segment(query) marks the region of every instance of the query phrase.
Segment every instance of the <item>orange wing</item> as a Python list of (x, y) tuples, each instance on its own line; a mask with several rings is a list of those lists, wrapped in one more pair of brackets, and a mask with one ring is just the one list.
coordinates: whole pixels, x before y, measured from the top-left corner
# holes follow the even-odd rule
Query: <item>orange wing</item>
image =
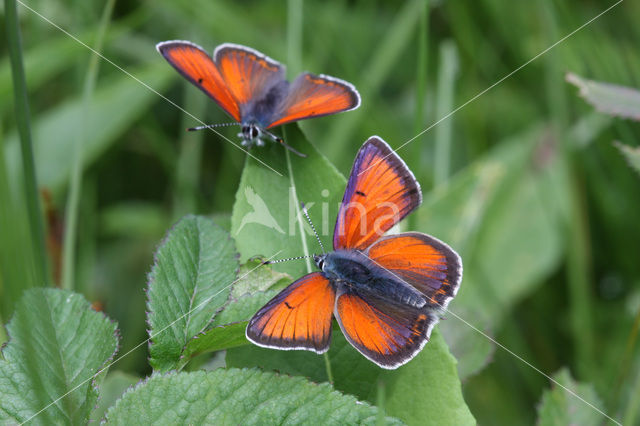
[(197, 87), (209, 96), (232, 117), (240, 123), (241, 118), (239, 105), (237, 100), (228, 89), (226, 84), (222, 76), (211, 58), (202, 48), (190, 42), (184, 41), (168, 41), (157, 44), (156, 48), (163, 56), (176, 70)]
[(421, 203), (422, 197), (419, 185), (415, 178), (404, 162), (392, 151), (388, 144), (374, 135), (366, 141), (357, 154), (338, 215), (334, 235), (334, 249), (357, 249), (364, 250)]
[(446, 244), (426, 234), (412, 232), (384, 237), (377, 241), (367, 250), (367, 254), (372, 261), (390, 272), (415, 288), (426, 296), (429, 304), (433, 307), (446, 308), (449, 302), (457, 293), (462, 276), (462, 264), (459, 255)]
[(251, 48), (235, 44), (225, 43), (216, 48), (214, 54), (214, 60), (231, 93), (241, 106), (253, 101), (261, 99), (274, 84), (284, 80), (284, 67), (276, 61)]
[(313, 272), (294, 282), (277, 295), (255, 314), (249, 322), (246, 331), (247, 339), (259, 346), (285, 350), (302, 349), (322, 353), (326, 352), (329, 348), (330, 343), (332, 311), (334, 306), (335, 292), (330, 282), (318, 272)]
[(333, 77), (322, 75), (315, 75), (308, 73), (303, 73), (293, 82), (286, 98), (280, 107), (275, 119), (268, 128), (303, 119), (322, 116), (355, 109), (360, 105), (360, 97), (354, 86), (347, 82)]
[(380, 366), (387, 369), (394, 369), (404, 364), (410, 360), (421, 350), (428, 340), (432, 329), (438, 320), (436, 313), (428, 309), (393, 303), (371, 294), (359, 294), (352, 291), (339, 294), (336, 302), (335, 315), (346, 338), (354, 347), (366, 357)]

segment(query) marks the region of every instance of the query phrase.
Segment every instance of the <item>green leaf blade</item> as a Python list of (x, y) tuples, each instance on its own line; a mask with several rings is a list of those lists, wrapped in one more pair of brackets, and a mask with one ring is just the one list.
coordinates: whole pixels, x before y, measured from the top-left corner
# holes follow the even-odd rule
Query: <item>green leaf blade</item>
[[(174, 373), (163, 375), (155, 374), (146, 382), (127, 392), (121, 400), (106, 413), (106, 424), (156, 423), (167, 424), (292, 424), (308, 423), (327, 424), (375, 424), (378, 419), (378, 409), (365, 403), (358, 402), (354, 397), (340, 394), (327, 384), (316, 385), (301, 378), (286, 377), (271, 373), (265, 373), (255, 370), (220, 369), (210, 372)], [(385, 424), (402, 424), (397, 419), (385, 418)]]
[[(118, 341), (116, 334), (116, 325), (100, 313), (92, 310), (89, 304), (82, 296), (66, 291), (51, 289), (33, 289), (26, 292), (16, 308), (15, 315), (7, 327), (11, 339), (2, 353), (4, 359), (0, 361), (0, 392), (3, 396), (0, 400), (0, 421), (23, 423), (35, 416), (32, 420), (38, 424), (78, 424), (86, 422), (97, 400), (96, 379), (95, 374), (116, 354)], [(59, 401), (53, 402), (64, 395)]]
[(207, 218), (187, 215), (170, 230), (165, 240), (156, 253), (155, 262), (149, 277), (148, 307), (151, 343), (150, 348), (152, 366), (157, 370), (168, 370), (177, 367), (184, 347), (190, 339), (205, 330), (227, 299), (238, 268), (237, 256), (234, 244), (227, 233)]
[[(299, 203), (304, 202), (326, 249), (330, 250), (332, 246), (332, 235), (339, 205), (344, 192), (346, 180), (325, 157), (320, 154), (305, 138), (296, 125), (287, 125), (285, 135), (285, 142), (308, 157), (302, 158), (288, 152), (282, 146), (272, 143), (260, 149), (260, 159), (283, 175), (280, 176), (257, 161), (248, 157), (237, 193), (232, 215), (232, 233), (243, 261), (260, 254), (266, 257), (286, 258), (321, 252), (310, 228), (301, 212)], [(309, 272), (313, 262), (308, 259), (273, 265), (275, 270), (287, 273), (295, 279)], [(305, 230), (302, 234), (301, 227)]]
[(585, 79), (573, 73), (566, 74), (566, 80), (580, 89), (580, 96), (588, 103), (601, 112), (610, 115), (633, 120), (640, 121), (640, 91), (632, 88), (614, 84)]

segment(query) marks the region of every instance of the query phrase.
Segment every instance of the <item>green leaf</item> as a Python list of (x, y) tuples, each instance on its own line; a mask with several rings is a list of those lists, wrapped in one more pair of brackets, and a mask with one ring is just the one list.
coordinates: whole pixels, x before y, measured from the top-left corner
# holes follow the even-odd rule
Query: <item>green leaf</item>
[[(80, 116), (88, 116), (88, 121), (84, 126), (85, 133), (92, 136), (86, 139), (83, 157), (85, 167), (97, 158), (112, 144), (116, 142), (119, 136), (147, 110), (152, 103), (158, 100), (158, 95), (127, 75), (122, 75), (113, 80), (101, 83), (92, 98), (91, 108), (88, 114), (83, 114), (84, 103), (81, 96), (57, 106), (47, 113), (41, 114), (39, 119), (33, 123), (33, 131), (34, 151), (38, 182), (40, 186), (56, 191), (62, 189), (67, 184), (71, 168), (69, 153), (73, 151), (73, 145), (77, 135), (77, 122)], [(131, 73), (157, 91), (161, 91), (168, 85), (175, 72), (161, 62)], [(13, 132), (6, 141), (6, 154), (12, 183), (16, 182), (20, 174), (18, 166), (19, 150), (17, 134)]]
[(451, 319), (441, 323), (441, 329), (459, 363), (459, 372), (463, 379), (475, 373), (486, 365), (493, 351), (493, 345), (483, 336), (456, 318), (454, 313), (489, 334), (513, 304), (533, 290), (534, 286), (555, 270), (561, 259), (563, 243), (557, 231), (560, 219), (567, 211), (567, 186), (556, 146), (543, 127), (539, 126), (502, 144), (486, 156), (452, 179), (447, 186), (427, 196), (423, 205), (415, 214), (414, 225), (417, 230), (431, 234), (447, 242), (461, 254), (464, 266), (464, 277), (458, 294), (449, 307), (451, 315), (444, 314)]
[(619, 142), (614, 142), (614, 146), (616, 146), (625, 158), (630, 167), (634, 169), (638, 173), (640, 174), (640, 147), (633, 147), (623, 144)]
[[(285, 126), (284, 137), (287, 143), (308, 157), (303, 158), (291, 153), (278, 144), (270, 143), (260, 149), (260, 159), (270, 167), (276, 170), (280, 175), (248, 156), (246, 161), (232, 213), (232, 233), (243, 261), (260, 254), (268, 258), (285, 258), (322, 252), (300, 210), (300, 203), (304, 202), (326, 248), (332, 248), (332, 235), (338, 208), (344, 192), (346, 181), (330, 162), (317, 151), (305, 138), (296, 125)], [(274, 269), (286, 273), (296, 279), (312, 270), (312, 260), (306, 259), (273, 265)]]
[[(287, 274), (275, 272), (267, 265), (262, 265), (261, 260), (253, 259), (239, 267), (238, 276), (233, 286), (227, 303), (224, 307), (216, 316), (213, 322), (213, 327), (193, 337), (185, 346), (180, 363), (180, 368), (188, 363), (191, 358), (202, 353), (217, 351), (249, 344), (245, 336), (245, 331), (248, 319), (273, 297), (285, 286), (292, 281)], [(272, 287), (276, 288), (272, 290), (262, 291)]]
[(640, 120), (640, 91), (629, 87), (585, 79), (573, 73), (566, 74), (566, 80), (580, 89), (579, 95), (599, 111), (606, 114), (623, 118), (635, 120)]
[(114, 371), (109, 373), (99, 387), (99, 394), (100, 396), (96, 407), (91, 414), (91, 421), (95, 422), (99, 422), (104, 416), (109, 407), (113, 406), (118, 399), (123, 395), (126, 390), (139, 382), (140, 378), (121, 371)]
[(37, 424), (85, 424), (97, 400), (97, 379), (104, 374), (96, 375), (116, 353), (118, 342), (115, 324), (102, 314), (93, 310), (90, 305), (82, 296), (68, 291), (38, 288), (27, 290), (16, 308), (14, 316), (7, 326), (10, 340), (2, 352), (0, 361), (0, 423), (22, 423), (31, 420)]
[[(463, 399), (460, 382), (456, 369), (456, 361), (450, 353), (437, 327), (434, 331), (429, 342), (415, 358), (405, 365), (395, 370), (383, 370), (365, 358), (348, 343), (338, 328), (334, 326), (331, 346), (328, 356), (331, 362), (336, 389), (374, 403), (377, 399), (378, 382), (385, 387), (385, 409), (387, 413), (411, 424), (476, 424)], [(227, 365), (237, 367), (258, 366), (264, 369), (277, 371), (288, 374), (304, 376), (315, 382), (327, 381), (323, 357), (308, 351), (281, 351), (250, 346), (240, 348), (230, 349), (227, 354)]]
[[(552, 384), (552, 389), (544, 391), (540, 405), (538, 409), (538, 426), (559, 426), (572, 424), (585, 426), (594, 425), (594, 426), (603, 424), (605, 418), (595, 409), (560, 387), (556, 384)], [(591, 384), (582, 384), (573, 380), (568, 370), (563, 368), (553, 376), (553, 379), (574, 392), (586, 401), (602, 410), (603, 405)]]
[(205, 330), (211, 323), (216, 313), (223, 305), (227, 299), (238, 268), (237, 256), (233, 242), (227, 233), (207, 218), (195, 216), (186, 216), (174, 226), (156, 252), (154, 265), (149, 276), (148, 305), (151, 345), (150, 343), (151, 364), (155, 370), (168, 370), (177, 367), (184, 347), (190, 339)]
[(265, 291), (271, 288), (283, 288), (287, 285), (292, 282), (292, 278), (288, 274), (275, 271), (268, 265), (262, 265), (263, 259), (251, 259), (241, 266), (238, 272), (238, 278), (232, 287), (231, 297), (236, 299), (243, 295), (252, 293), (258, 291)]
[(275, 289), (263, 292), (261, 291), (251, 294), (245, 294), (236, 300), (231, 300), (215, 318), (213, 324), (214, 326), (194, 337), (188, 342), (184, 349), (181, 365), (185, 364), (193, 357), (202, 353), (222, 350), (250, 344), (245, 335), (245, 331), (248, 319), (281, 290)]
[(327, 384), (316, 385), (301, 378), (286, 377), (254, 370), (219, 369), (209, 372), (173, 373), (163, 375), (155, 374), (146, 382), (129, 391), (106, 414), (106, 424), (271, 424), (375, 424), (377, 420), (383, 420), (385, 424), (401, 424), (398, 420), (391, 418), (378, 419), (378, 409), (365, 403), (358, 402), (354, 397), (340, 394)]

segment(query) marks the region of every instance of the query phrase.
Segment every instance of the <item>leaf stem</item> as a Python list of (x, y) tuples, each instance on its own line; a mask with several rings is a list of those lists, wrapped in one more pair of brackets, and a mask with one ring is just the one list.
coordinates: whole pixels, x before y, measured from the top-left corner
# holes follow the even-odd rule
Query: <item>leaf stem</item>
[(323, 356), (325, 363), (325, 367), (327, 375), (328, 381), (329, 383), (333, 384), (334, 382), (333, 374), (332, 373), (332, 369), (329, 357), (328, 352), (324, 352)]
[(32, 246), (34, 254), (34, 274), (35, 282), (39, 285), (43, 285), (48, 281), (49, 277), (47, 258), (44, 240), (44, 230), (34, 162), (34, 156), (31, 132), (28, 99), (22, 54), (22, 45), (18, 19), (16, 0), (5, 0), (5, 16), (6, 30), (13, 82), (16, 121), (20, 140), (25, 193)]
[[(89, 62), (83, 90), (83, 106), (77, 133), (74, 143), (73, 164), (70, 179), (69, 197), (67, 201), (63, 243), (62, 288), (72, 290), (74, 286), (75, 252), (80, 193), (82, 188), (82, 168), (84, 151), (83, 142), (86, 136), (85, 132), (89, 114), (91, 97), (94, 91), (99, 67), (98, 54), (92, 52)], [(104, 39), (114, 6), (115, 0), (108, 0), (105, 5), (96, 37), (94, 48), (96, 52), (101, 52)]]

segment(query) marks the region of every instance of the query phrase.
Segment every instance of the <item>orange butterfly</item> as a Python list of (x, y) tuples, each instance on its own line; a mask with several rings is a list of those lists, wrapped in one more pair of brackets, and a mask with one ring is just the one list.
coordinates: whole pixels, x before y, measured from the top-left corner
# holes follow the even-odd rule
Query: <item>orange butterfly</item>
[(462, 276), (462, 264), (459, 255), (446, 244), (429, 235), (413, 232), (381, 236), (422, 202), (420, 186), (406, 165), (382, 139), (374, 136), (367, 140), (357, 154), (337, 218), (333, 241), (334, 252), (313, 256), (320, 272), (313, 272), (294, 282), (272, 299), (251, 318), (246, 329), (246, 337), (256, 345), (283, 350), (300, 349), (323, 353), (329, 349), (333, 315), (349, 342), (367, 358), (383, 368), (394, 369), (408, 362), (423, 348), (440, 316), (458, 290)]
[[(175, 69), (197, 87), (209, 96), (228, 114), (241, 125), (242, 129), (238, 136), (242, 138), (242, 144), (248, 146), (255, 144), (259, 146), (265, 145), (262, 136), (267, 136), (276, 141), (284, 144), (283, 140), (267, 130), (279, 125), (309, 118), (322, 116), (355, 109), (360, 105), (360, 96), (353, 85), (345, 81), (325, 75), (316, 75), (306, 72), (299, 75), (292, 84), (285, 79), (285, 67), (276, 61), (249, 47), (228, 43), (217, 46), (212, 58), (200, 47), (188, 41), (168, 41), (157, 44), (156, 48)], [(200, 129), (214, 126), (202, 126), (193, 129)]]

